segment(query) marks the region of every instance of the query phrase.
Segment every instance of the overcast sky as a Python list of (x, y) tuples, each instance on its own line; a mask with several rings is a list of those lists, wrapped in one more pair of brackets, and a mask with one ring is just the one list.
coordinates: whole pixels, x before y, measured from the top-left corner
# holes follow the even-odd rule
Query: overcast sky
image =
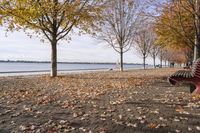
[[(58, 46), (58, 61), (67, 62), (117, 62), (119, 59), (119, 55), (111, 48), (105, 43), (101, 43), (98, 41), (87, 35), (83, 35), (85, 36), (74, 36), (72, 39), (69, 43), (65, 41), (61, 41)], [(50, 61), (50, 50), (51, 52), (50, 44), (47, 42), (44, 43), (40, 41), (40, 38), (35, 37), (31, 38), (27, 36), (24, 32), (20, 32), (8, 33), (8, 35), (6, 38), (5, 34), (6, 32), (1, 28), (0, 37), (0, 60), (20, 60), (41, 61)], [(124, 61), (128, 63), (142, 63), (142, 59), (134, 50), (130, 50), (130, 51), (124, 54)], [(148, 64), (152, 64), (152, 59), (148, 57), (147, 62)]]

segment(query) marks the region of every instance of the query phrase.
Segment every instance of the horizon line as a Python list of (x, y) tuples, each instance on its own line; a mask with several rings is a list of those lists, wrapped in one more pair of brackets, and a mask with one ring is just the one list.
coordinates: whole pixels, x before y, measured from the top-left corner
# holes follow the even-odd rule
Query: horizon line
[[(88, 62), (86, 61), (87, 62), (82, 61), (84, 62), (79, 61), (81, 62), (77, 61), (73, 61), (67, 62), (59, 61), (56, 63), (67, 64), (71, 64), (69, 63), (78, 64), (116, 64), (119, 62)], [(35, 61), (27, 60), (0, 60), (0, 62), (12, 62), (27, 63), (51, 63), (51, 61), (37, 61), (33, 60)], [(123, 64), (127, 64), (140, 65), (144, 65), (141, 63), (128, 63), (124, 62)], [(145, 64), (148, 65), (150, 64)]]

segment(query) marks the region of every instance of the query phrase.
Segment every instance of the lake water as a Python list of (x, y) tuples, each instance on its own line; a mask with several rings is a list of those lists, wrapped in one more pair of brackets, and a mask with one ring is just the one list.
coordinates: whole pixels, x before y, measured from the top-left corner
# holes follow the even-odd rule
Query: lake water
[[(22, 75), (37, 74), (41, 73), (41, 74), (50, 72), (50, 67), (51, 67), (50, 63), (30, 63), (12, 62), (0, 62), (0, 76), (18, 75)], [(65, 72), (63, 73), (70, 72), (76, 72), (92, 70), (101, 70), (106, 69), (108, 70), (112, 68), (112, 69), (116, 69), (116, 65), (114, 64), (85, 64), (79, 63), (81, 64), (74, 63), (76, 64), (70, 63), (68, 64), (58, 63), (58, 72)], [(137, 69), (144, 67), (141, 65), (125, 64), (124, 67), (124, 69), (134, 69), (139, 68)]]

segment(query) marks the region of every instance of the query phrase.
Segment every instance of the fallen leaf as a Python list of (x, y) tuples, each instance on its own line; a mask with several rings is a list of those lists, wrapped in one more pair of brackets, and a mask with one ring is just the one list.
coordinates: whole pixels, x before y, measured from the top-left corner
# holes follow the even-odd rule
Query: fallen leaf
[(157, 127), (157, 124), (153, 123), (149, 123), (151, 124), (148, 124), (148, 127), (152, 129)]

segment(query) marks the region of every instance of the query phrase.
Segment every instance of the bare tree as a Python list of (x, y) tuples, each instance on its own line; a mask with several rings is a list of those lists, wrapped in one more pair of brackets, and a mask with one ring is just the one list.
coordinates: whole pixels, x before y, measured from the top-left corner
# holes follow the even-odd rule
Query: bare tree
[(145, 70), (146, 68), (146, 59), (148, 56), (150, 52), (150, 50), (152, 46), (153, 35), (152, 32), (154, 30), (150, 30), (152, 29), (150, 25), (146, 24), (145, 28), (144, 28), (137, 32), (137, 36), (136, 34), (134, 41), (135, 39), (135, 47), (139, 54), (142, 55), (143, 60), (143, 64)]
[(153, 44), (152, 48), (150, 50), (150, 55), (153, 59), (153, 63), (155, 69), (156, 67), (156, 57), (157, 57), (159, 53), (160, 47), (154, 44)]
[(158, 54), (160, 60), (160, 64), (159, 67), (162, 68), (163, 66), (163, 61), (169, 60), (167, 61), (169, 61), (171, 56), (171, 52), (170, 54), (169, 50), (166, 49), (166, 47), (160, 47)]
[(106, 7), (103, 13), (103, 17), (102, 21), (101, 32), (97, 34), (97, 38), (107, 42), (115, 51), (119, 53), (120, 57), (120, 71), (123, 71), (123, 54), (129, 50), (130, 50), (131, 45), (133, 42), (133, 37), (137, 28), (140, 23), (142, 19), (141, 15), (142, 11), (144, 8), (144, 1), (142, 2), (139, 0), (110, 0), (106, 2)]
[(163, 49), (160, 49), (159, 54), (160, 63), (159, 67), (162, 68), (163, 56), (164, 56), (163, 51)]
[(153, 59), (153, 63), (155, 69), (156, 67), (156, 57), (158, 56), (160, 48), (160, 46), (155, 43), (156, 41), (156, 34), (154, 33), (152, 33), (151, 39), (152, 37), (151, 44), (152, 45), (150, 51), (150, 55)]

